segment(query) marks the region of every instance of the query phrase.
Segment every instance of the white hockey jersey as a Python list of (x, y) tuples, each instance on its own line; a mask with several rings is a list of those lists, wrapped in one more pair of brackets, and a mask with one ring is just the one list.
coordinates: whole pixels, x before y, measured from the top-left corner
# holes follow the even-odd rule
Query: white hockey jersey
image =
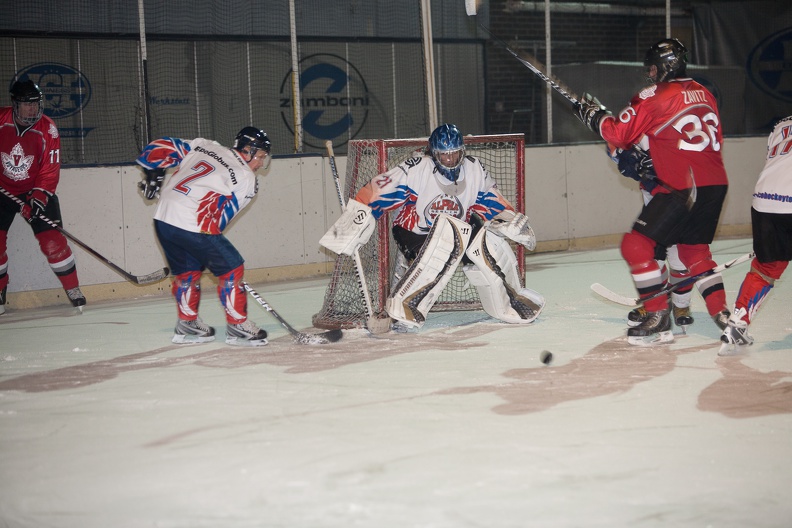
[(469, 223), (471, 213), (475, 212), (487, 221), (504, 210), (513, 210), (512, 206), (497, 188), (496, 183), (477, 158), (468, 155), (461, 166), (458, 180), (452, 183), (438, 171), (431, 156), (425, 155), (408, 159), (392, 169), (375, 177), (359, 190), (354, 199), (371, 207), (374, 217), (378, 218), (386, 212), (398, 209), (393, 224), (418, 234), (428, 234), (438, 213), (444, 213)]
[(765, 165), (755, 186), (752, 203), (752, 207), (760, 212), (782, 214), (792, 214), (792, 115), (778, 122), (768, 138), (768, 150)]
[(191, 232), (210, 234), (220, 234), (234, 217), (248, 205), (257, 192), (257, 177), (239, 153), (214, 141), (201, 138), (186, 140), (165, 137), (150, 143), (136, 161), (147, 169), (167, 169), (178, 165), (178, 170), (167, 178), (160, 193), (160, 199), (154, 218), (161, 221)]

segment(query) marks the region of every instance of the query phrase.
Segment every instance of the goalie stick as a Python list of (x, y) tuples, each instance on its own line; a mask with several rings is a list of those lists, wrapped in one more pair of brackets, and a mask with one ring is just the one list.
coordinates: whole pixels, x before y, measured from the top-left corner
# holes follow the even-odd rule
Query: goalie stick
[[(368, 316), (366, 322), (366, 326), (372, 334), (381, 334), (390, 331), (390, 318), (380, 318), (375, 315), (373, 309), (373, 304), (370, 295), (358, 249), (354, 249), (353, 256), (357, 277), (358, 286), (363, 298)], [(339, 177), (335, 161), (332, 141), (328, 140), (325, 142), (332, 174), (334, 181), (342, 212), (346, 210), (346, 206), (340, 186)]]
[(628, 297), (615, 292), (611, 290), (599, 283), (595, 283), (591, 285), (591, 290), (598, 295), (606, 299), (615, 303), (627, 306), (637, 306), (648, 300), (671, 293), (679, 289), (694, 283), (701, 279), (721, 272), (725, 270), (754, 258), (755, 254), (751, 252), (725, 263), (683, 280), (673, 285), (669, 284), (651, 295), (642, 299), (633, 297)]
[(274, 317), (294, 338), (295, 342), (302, 344), (325, 344), (339, 341), (342, 337), (342, 331), (338, 329), (316, 334), (312, 334), (300, 332), (295, 329), (278, 314), (246, 281), (242, 281), (241, 283), (245, 289), (254, 299), (260, 305)]
[[(56, 229), (79, 246), (92, 255), (103, 262), (109, 267), (121, 275), (127, 280), (138, 285), (142, 285), (157, 282), (166, 278), (170, 271), (167, 267), (146, 275), (133, 275), (111, 261), (83, 242), (67, 231), (55, 222), (43, 215), (39, 215), (38, 218)], [(0, 193), (1, 193), (21, 206), (26, 205), (23, 201), (2, 187), (0, 187)]]

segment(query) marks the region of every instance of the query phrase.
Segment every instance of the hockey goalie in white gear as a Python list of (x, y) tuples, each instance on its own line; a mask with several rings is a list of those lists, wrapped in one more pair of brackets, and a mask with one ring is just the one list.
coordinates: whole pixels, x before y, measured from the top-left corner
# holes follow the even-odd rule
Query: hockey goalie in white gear
[[(521, 324), (531, 323), (538, 317), (545, 304), (544, 297), (536, 291), (520, 286), (516, 257), (509, 244), (504, 238), (486, 229), (481, 228), (465, 253), (474, 264), (463, 265), (463, 270), (470, 283), (476, 287), (484, 310), (492, 317), (508, 323)], [(532, 246), (535, 246), (535, 238), (531, 229)]]
[(320, 245), (335, 253), (350, 256), (362, 245), (369, 240), (374, 231), (376, 223), (370, 207), (350, 198), (345, 210), (327, 233), (319, 241)]
[(393, 289), (386, 302), (386, 310), (389, 316), (409, 327), (420, 328), (424, 323), (428, 313), (453, 275), (465, 253), (472, 230), (471, 225), (441, 212), (436, 218), (425, 242), (413, 262)]

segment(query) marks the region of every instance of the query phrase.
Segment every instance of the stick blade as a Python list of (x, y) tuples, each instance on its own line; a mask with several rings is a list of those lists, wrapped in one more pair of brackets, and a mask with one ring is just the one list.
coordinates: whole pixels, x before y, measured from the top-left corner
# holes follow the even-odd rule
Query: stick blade
[(466, 12), (468, 16), (473, 16), (477, 14), (477, 7), (478, 1), (476, 0), (465, 0), (465, 6)]
[(599, 283), (595, 283), (591, 285), (591, 290), (599, 296), (612, 302), (626, 306), (637, 306), (638, 303), (637, 299), (619, 294), (613, 291)]
[(168, 276), (170, 272), (169, 268), (165, 267), (165, 268), (156, 271), (147, 275), (139, 276), (134, 276), (134, 282), (141, 285), (146, 284), (157, 282), (163, 280)]
[(300, 333), (294, 336), (295, 340), (298, 344), (304, 344), (313, 345), (334, 343), (340, 340), (343, 336), (342, 330), (337, 329), (317, 334)]

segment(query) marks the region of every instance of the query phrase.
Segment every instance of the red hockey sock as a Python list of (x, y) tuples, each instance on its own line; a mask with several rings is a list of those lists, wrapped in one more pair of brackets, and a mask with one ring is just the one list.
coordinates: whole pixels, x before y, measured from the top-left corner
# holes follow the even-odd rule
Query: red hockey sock
[[(714, 316), (727, 309), (726, 297), (721, 273), (717, 273), (699, 280), (696, 285), (705, 302), (709, 315)], [(690, 271), (691, 277), (718, 266), (712, 258), (709, 245), (705, 244), (688, 245), (678, 244), (679, 258)]]
[(175, 278), (171, 286), (172, 293), (176, 300), (178, 317), (182, 320), (195, 320), (198, 316), (198, 312), (201, 294), (200, 289), (200, 285), (201, 271), (192, 271), (178, 274)]
[[(661, 290), (666, 283), (664, 274), (654, 257), (656, 243), (647, 237), (632, 230), (623, 237), (621, 247), (621, 253), (628, 265), (636, 288), (639, 295), (639, 299), (643, 299)], [(644, 306), (647, 311), (654, 312), (668, 309), (668, 295), (661, 295), (645, 302)]]
[(752, 263), (752, 268), (746, 275), (740, 287), (735, 305), (735, 311), (743, 308), (746, 312), (742, 317), (743, 320), (750, 324), (760, 306), (773, 287), (776, 279), (779, 279), (789, 264), (785, 261), (779, 261), (767, 263), (761, 263), (755, 258)]
[(241, 283), (244, 276), (244, 264), (218, 277), (219, 282), (218, 287), (218, 295), (223, 306), (226, 312), (226, 317), (228, 324), (238, 324), (244, 322), (247, 318), (247, 298), (245, 290)]
[(79, 286), (79, 282), (77, 274), (75, 259), (64, 235), (58, 231), (53, 229), (44, 231), (35, 235), (39, 243), (40, 249), (45, 256), (51, 268), (60, 281), (65, 291)]

